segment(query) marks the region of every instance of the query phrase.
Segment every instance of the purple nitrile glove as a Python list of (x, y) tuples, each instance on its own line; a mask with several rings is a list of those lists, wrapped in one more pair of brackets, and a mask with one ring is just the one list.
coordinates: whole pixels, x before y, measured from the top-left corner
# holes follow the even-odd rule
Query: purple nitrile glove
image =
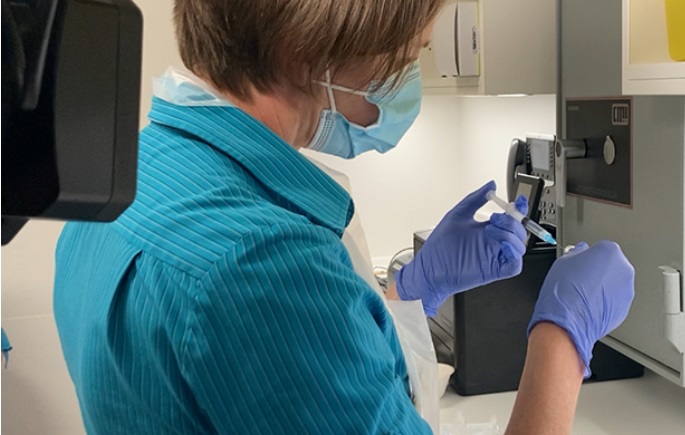
[[(492, 181), (476, 191), (470, 194), (444, 216), (413, 260), (396, 274), (397, 293), (402, 300), (421, 300), (426, 314), (430, 316), (435, 316), (439, 307), (452, 295), (498, 280), (518, 275), (522, 268), (522, 257), (526, 249), (524, 242), (527, 237), (526, 231), (520, 222), (505, 214), (493, 214), (488, 222), (478, 222), (474, 220), (475, 213), (488, 202), (486, 196), (487, 192), (496, 190), (496, 183)], [(528, 209), (526, 197), (520, 196), (516, 201), (516, 208), (525, 215)]]
[(582, 241), (572, 251), (557, 260), (550, 270), (543, 284), (528, 330), (528, 335), (535, 325), (541, 322), (551, 322), (566, 330), (574, 344), (585, 366), (585, 377), (589, 377), (591, 373), (589, 367), (595, 343), (620, 325), (627, 317), (634, 295), (634, 269), (621, 250), (618, 244), (608, 241), (601, 241), (591, 247)]

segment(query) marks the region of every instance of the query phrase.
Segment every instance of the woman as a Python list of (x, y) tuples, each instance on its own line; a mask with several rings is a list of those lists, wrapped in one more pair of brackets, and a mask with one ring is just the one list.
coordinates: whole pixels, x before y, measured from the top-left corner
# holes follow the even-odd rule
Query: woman
[[(416, 61), (420, 48), (428, 43), (432, 24), (443, 0), (178, 0), (174, 3), (177, 37), (183, 62), (195, 76), (170, 73), (158, 80), (149, 125), (141, 134), (138, 196), (134, 204), (113, 224), (68, 224), (58, 245), (54, 308), (61, 341), (88, 433), (430, 433), (436, 410), (429, 383), (418, 378), (432, 378), (398, 333), (404, 320), (424, 311), (430, 315), (452, 294), (520, 273), (525, 230), (506, 215), (494, 215), (488, 223), (478, 224), (472, 219), (494, 182), (469, 196), (446, 215), (415, 260), (402, 270), (386, 301), (363, 277), (364, 271), (346, 229), (354, 215), (353, 203), (344, 188), (297, 151), (304, 147), (349, 158), (369, 150), (384, 152), (396, 145), (419, 111), (421, 86)], [(531, 323), (529, 357), (509, 429), (510, 433), (568, 432), (580, 383), (588, 367), (594, 342), (622, 322), (632, 299), (632, 269), (615, 244), (601, 243), (588, 249), (585, 245), (557, 262), (549, 275)], [(421, 316), (414, 329), (427, 328)]]

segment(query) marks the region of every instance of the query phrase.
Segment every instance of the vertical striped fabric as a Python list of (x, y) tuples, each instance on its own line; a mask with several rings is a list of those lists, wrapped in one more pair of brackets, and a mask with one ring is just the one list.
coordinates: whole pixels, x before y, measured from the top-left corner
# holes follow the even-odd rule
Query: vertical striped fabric
[(141, 134), (137, 201), (112, 224), (69, 223), (58, 243), (54, 302), (56, 320), (67, 364), (78, 394), (85, 425), (89, 434), (297, 434), (430, 433), (429, 427), (414, 410), (409, 395), (406, 368), (393, 323), (380, 298), (355, 272), (340, 238), (353, 213), (352, 201), (340, 186), (258, 122), (233, 107), (181, 107), (156, 99), (150, 115), (152, 122)]

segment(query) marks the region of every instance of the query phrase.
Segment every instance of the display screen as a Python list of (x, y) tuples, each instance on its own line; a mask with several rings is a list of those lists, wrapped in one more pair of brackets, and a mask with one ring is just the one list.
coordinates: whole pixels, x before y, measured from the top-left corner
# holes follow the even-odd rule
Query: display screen
[(549, 142), (544, 140), (536, 139), (529, 139), (529, 146), (530, 152), (531, 164), (534, 170), (546, 171), (550, 171), (549, 146)]
[[(527, 183), (522, 182), (518, 184), (516, 196), (517, 198), (521, 195), (525, 196), (526, 198), (529, 202), (530, 203), (533, 186)], [(530, 212), (533, 210), (529, 210), (528, 216), (530, 217), (532, 213)]]
[(521, 183), (518, 185), (517, 192), (517, 197), (521, 195), (525, 195), (526, 199), (530, 200), (530, 195), (532, 190), (532, 186), (529, 184)]

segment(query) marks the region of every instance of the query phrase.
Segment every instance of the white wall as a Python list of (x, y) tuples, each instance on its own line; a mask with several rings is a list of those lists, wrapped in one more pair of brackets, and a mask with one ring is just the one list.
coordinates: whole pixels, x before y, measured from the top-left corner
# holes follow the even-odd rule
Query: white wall
[(2, 371), (2, 434), (77, 434), (83, 432), (77, 401), (61, 352), (52, 312), (52, 281), (54, 270), (53, 254), (56, 240), (63, 224), (56, 222), (35, 221), (28, 223), (10, 244), (2, 248), (2, 325), (15, 349), (10, 352), (8, 369)]
[[(316, 155), (325, 163), (349, 175), (355, 192), (355, 201), (367, 234), (373, 257), (386, 257), (411, 244), (412, 231), (436, 225), (443, 214), (466, 193), (494, 177), (503, 188), (506, 154), (511, 139), (531, 131), (550, 133), (554, 131), (554, 97), (548, 96), (513, 99), (438, 97), (426, 97), (420, 118), (396, 150), (384, 155), (370, 153), (352, 161)], [(62, 223), (34, 221), (28, 224), (11, 244), (2, 248), (2, 324), (14, 345), (8, 369), (2, 371), (2, 432), (9, 435), (75, 434), (84, 433), (74, 392), (62, 358), (52, 312), (53, 252)], [(180, 65), (171, 26), (171, 0), (138, 0), (145, 17), (145, 32), (141, 112), (141, 125), (145, 125), (150, 99), (152, 77), (162, 72), (169, 63)]]

